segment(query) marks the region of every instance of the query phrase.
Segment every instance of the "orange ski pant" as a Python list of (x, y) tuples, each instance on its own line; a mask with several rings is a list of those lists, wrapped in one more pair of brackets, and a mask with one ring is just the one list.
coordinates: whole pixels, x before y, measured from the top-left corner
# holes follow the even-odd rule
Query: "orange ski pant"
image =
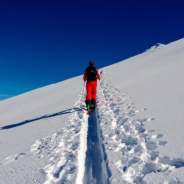
[(86, 96), (86, 100), (91, 100), (92, 99), (96, 100), (96, 95), (97, 89), (96, 91), (97, 85), (97, 81), (87, 81), (86, 88), (87, 92)]

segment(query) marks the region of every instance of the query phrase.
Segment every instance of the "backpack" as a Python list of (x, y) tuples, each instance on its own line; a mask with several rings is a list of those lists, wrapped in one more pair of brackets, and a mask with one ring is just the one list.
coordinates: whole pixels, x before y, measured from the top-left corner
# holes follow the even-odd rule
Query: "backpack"
[(97, 75), (96, 68), (93, 66), (89, 66), (86, 70), (86, 75), (87, 81), (96, 81), (97, 79)]

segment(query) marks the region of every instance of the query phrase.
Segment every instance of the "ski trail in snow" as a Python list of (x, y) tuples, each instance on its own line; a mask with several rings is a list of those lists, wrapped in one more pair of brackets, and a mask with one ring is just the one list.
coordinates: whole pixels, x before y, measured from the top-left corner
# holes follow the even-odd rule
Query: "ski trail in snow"
[(83, 127), (81, 131), (80, 142), (80, 149), (78, 155), (78, 173), (77, 177), (76, 184), (81, 184), (82, 182), (85, 170), (85, 160), (86, 156), (85, 155), (87, 148), (87, 134), (88, 120), (88, 116), (85, 112), (84, 117), (83, 126), (81, 127)]
[(91, 113), (88, 119), (88, 123), (89, 125), (88, 129), (87, 144), (86, 160), (85, 165), (85, 170), (83, 183), (86, 184), (108, 184), (109, 182), (108, 170), (107, 166), (105, 162), (105, 157), (104, 159), (105, 154), (103, 148), (101, 137), (100, 129), (98, 120), (97, 115), (97, 110), (95, 110), (95, 111)]
[[(127, 93), (122, 92), (107, 81), (107, 78), (103, 69), (100, 73), (101, 73), (101, 82), (98, 88), (98, 98), (97, 105), (99, 116), (99, 120), (101, 128), (103, 140), (105, 147), (109, 167), (112, 174), (110, 179), (110, 183), (115, 184), (120, 183), (131, 184), (129, 183), (144, 184), (148, 183), (144, 180), (145, 176), (153, 172), (162, 172), (167, 173), (168, 177), (176, 168), (184, 167), (184, 159), (180, 158), (175, 159), (171, 159), (165, 156), (160, 156), (159, 151), (157, 151), (157, 146), (163, 146), (168, 142), (162, 140), (163, 134), (154, 135), (154, 131), (150, 132), (146, 131), (144, 127), (144, 123), (155, 120), (150, 117), (141, 119), (136, 117), (136, 113), (145, 113), (146, 108), (138, 110), (135, 109), (134, 103), (131, 103)], [(169, 178), (166, 182), (166, 184), (170, 182)]]

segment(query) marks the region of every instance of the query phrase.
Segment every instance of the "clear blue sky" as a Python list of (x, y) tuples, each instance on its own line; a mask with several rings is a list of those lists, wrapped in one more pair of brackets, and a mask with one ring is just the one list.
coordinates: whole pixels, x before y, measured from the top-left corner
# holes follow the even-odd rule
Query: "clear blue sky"
[(184, 0), (178, 0), (118, 0), (49, 0), (0, 0), (0, 100), (12, 96), (37, 88), (83, 74), (90, 60), (94, 61), (97, 68), (99, 68), (118, 62), (132, 56), (139, 54), (158, 42), (166, 44), (184, 37)]

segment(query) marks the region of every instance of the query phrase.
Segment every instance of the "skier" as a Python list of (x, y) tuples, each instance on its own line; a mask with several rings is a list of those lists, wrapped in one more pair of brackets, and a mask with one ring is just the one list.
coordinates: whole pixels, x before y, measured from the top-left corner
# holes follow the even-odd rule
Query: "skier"
[(89, 112), (95, 109), (96, 101), (96, 95), (97, 81), (97, 77), (100, 81), (100, 75), (97, 69), (95, 68), (94, 63), (95, 62), (91, 61), (89, 63), (89, 67), (87, 67), (84, 73), (83, 80), (86, 81), (87, 79), (86, 88), (87, 92), (86, 96), (86, 100), (85, 100), (87, 111)]

